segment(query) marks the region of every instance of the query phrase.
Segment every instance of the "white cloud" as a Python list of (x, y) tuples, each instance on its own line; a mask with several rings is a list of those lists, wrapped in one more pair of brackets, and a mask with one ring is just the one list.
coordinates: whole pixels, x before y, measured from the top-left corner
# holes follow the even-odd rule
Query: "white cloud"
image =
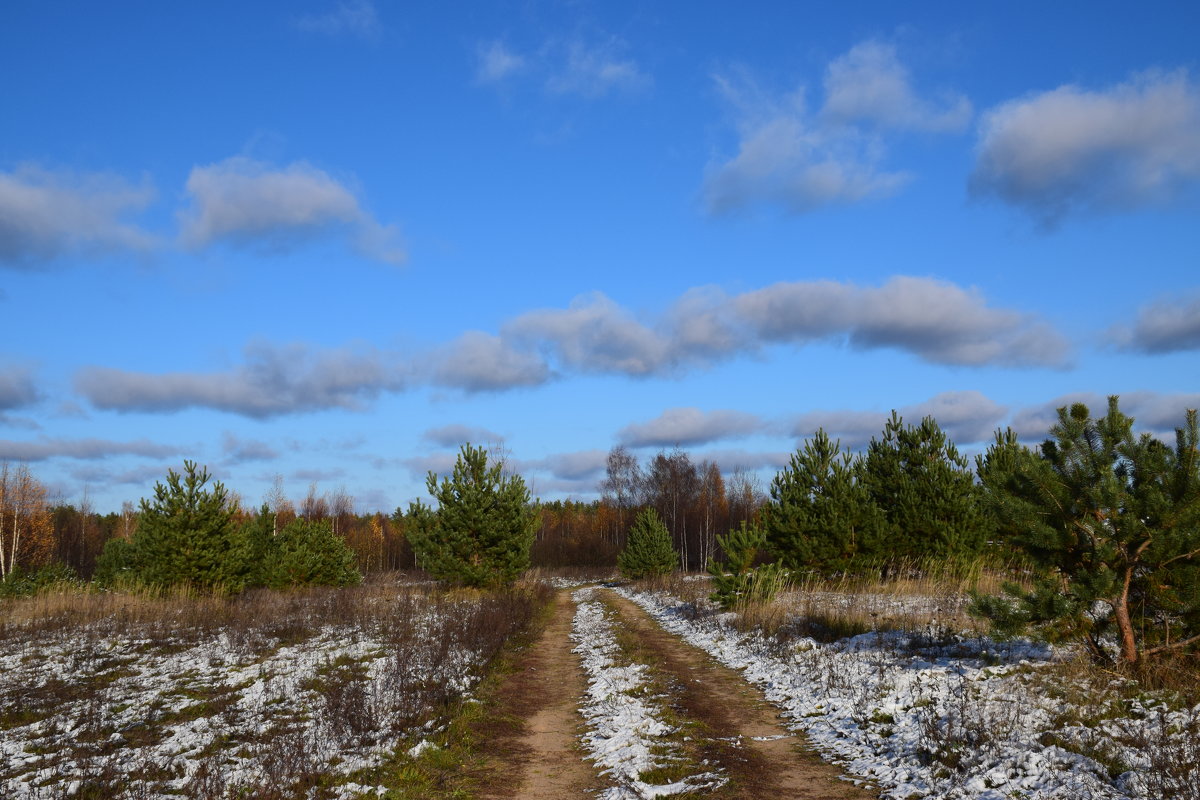
[(847, 53), (831, 62), (827, 69), (824, 83), (826, 98), (822, 114), (836, 120), (848, 122), (871, 121), (887, 127), (942, 132), (962, 131), (969, 122), (972, 112), (971, 103), (962, 95), (952, 94), (941, 104), (934, 104), (918, 96), (913, 87), (909, 71), (898, 59), (895, 45), (869, 40), (855, 46)]
[(1162, 299), (1141, 309), (1132, 328), (1116, 328), (1111, 332), (1114, 339), (1128, 349), (1153, 354), (1195, 350), (1200, 350), (1200, 294), (1193, 293), (1188, 296)]
[(670, 361), (670, 344), (662, 336), (634, 319), (630, 314), (599, 292), (577, 298), (567, 309), (543, 309), (525, 313), (503, 326), (503, 335), (516, 341), (543, 347), (553, 352), (563, 364), (583, 371), (614, 372), (632, 375), (648, 375), (660, 372)]
[(481, 44), (477, 51), (478, 64), (476, 74), (477, 80), (482, 83), (498, 83), (519, 73), (526, 69), (527, 61), (525, 57), (512, 50), (502, 42), (497, 40), (485, 45)]
[(592, 489), (596, 479), (605, 471), (607, 462), (607, 452), (602, 450), (588, 450), (574, 452), (555, 454), (536, 460), (522, 460), (512, 465), (519, 471), (531, 470), (548, 471), (556, 478), (562, 481), (584, 482), (592, 480)]
[[(921, 403), (895, 409), (906, 425), (919, 423), (924, 417), (931, 416), (957, 445), (990, 441), (996, 429), (1001, 427), (1007, 410), (977, 390), (943, 392)], [(801, 439), (811, 437), (819, 429), (823, 429), (834, 439), (839, 439), (843, 447), (858, 450), (866, 446), (872, 438), (879, 438), (891, 412), (852, 410), (824, 410), (801, 414), (793, 424), (793, 434)]]
[(542, 384), (549, 380), (549, 370), (545, 362), (535, 354), (516, 349), (503, 338), (477, 331), (467, 331), (452, 343), (440, 349), (432, 358), (432, 379), (436, 384), (469, 392), (501, 390)]
[(857, 450), (865, 446), (873, 436), (877, 436), (881, 432), (888, 417), (886, 412), (843, 409), (839, 410), (820, 410), (805, 413), (797, 417), (793, 425), (793, 435), (801, 439), (811, 437), (820, 429), (825, 431), (831, 439), (838, 440), (842, 447)]
[(409, 469), (411, 476), (424, 479), (430, 471), (439, 476), (447, 476), (452, 473), (458, 457), (458, 453), (437, 453), (431, 455), (407, 458), (400, 461)]
[(195, 407), (210, 408), (262, 419), (280, 415), (333, 408), (358, 409), (382, 392), (402, 390), (406, 383), (402, 370), (376, 351), (328, 350), (316, 351), (302, 345), (279, 347), (260, 343), (246, 347), (244, 365), (225, 372), (148, 374), (92, 366), (76, 373), (75, 388), (97, 408), (117, 411), (172, 412)]
[(180, 452), (177, 447), (159, 444), (143, 439), (125, 442), (120, 442), (95, 438), (75, 439), (51, 438), (44, 437), (33, 441), (0, 440), (0, 461), (37, 462), (55, 458), (69, 458), (83, 460), (95, 460), (122, 455), (131, 455), (155, 458), (160, 458), (175, 455)]
[[(1134, 432), (1146, 431), (1173, 442), (1174, 430), (1184, 424), (1186, 410), (1200, 408), (1200, 393), (1161, 393), (1141, 390), (1118, 393), (1120, 411), (1134, 418)], [(1095, 418), (1107, 413), (1107, 396), (1094, 392), (1078, 392), (1059, 396), (1047, 402), (1022, 408), (1013, 415), (1010, 425), (1027, 444), (1037, 444), (1049, 437), (1049, 429), (1057, 423), (1057, 409), (1079, 403), (1086, 405)]]
[(298, 162), (279, 168), (244, 157), (233, 157), (211, 165), (192, 168), (186, 186), (192, 206), (180, 215), (183, 242), (191, 247), (202, 248), (220, 241), (283, 250), (289, 249), (301, 240), (334, 230), (346, 231), (355, 246), (364, 256), (397, 265), (402, 264), (406, 257), (398, 242), (398, 233), (394, 226), (382, 225), (364, 211), (352, 191), (327, 173), (304, 162)]
[(342, 0), (335, 9), (324, 14), (312, 14), (299, 17), (294, 23), (300, 30), (329, 35), (349, 34), (370, 40), (377, 38), (383, 29), (374, 3), (369, 0)]
[(710, 166), (703, 189), (710, 213), (728, 213), (763, 202), (798, 214), (828, 205), (847, 204), (893, 195), (912, 178), (906, 171), (885, 169), (886, 133), (902, 130), (950, 132), (962, 129), (971, 115), (971, 105), (963, 96), (951, 95), (943, 103), (932, 103), (919, 96), (892, 45), (867, 40), (829, 64), (824, 80), (825, 102), (818, 112), (810, 112), (804, 85), (778, 97), (762, 90), (746, 74), (715, 76), (717, 89), (735, 111), (738, 134), (737, 155)]
[(618, 432), (618, 438), (622, 443), (632, 447), (653, 447), (690, 446), (705, 444), (722, 439), (745, 437), (762, 429), (762, 421), (754, 415), (732, 410), (717, 410), (706, 412), (694, 407), (669, 408), (658, 417), (643, 423), (630, 424)]
[(154, 237), (125, 220), (134, 212), (142, 210), (155, 198), (155, 191), (148, 181), (136, 186), (117, 176), (101, 173), (81, 174), (49, 171), (32, 164), (21, 164), (12, 172), (0, 172), (0, 264), (18, 267), (35, 267), (65, 255), (128, 251), (146, 252), (156, 245)]
[(17, 409), (34, 404), (39, 398), (39, 393), (33, 379), (33, 372), (30, 368), (13, 366), (7, 367), (0, 366), (0, 411)]
[(607, 41), (590, 43), (577, 39), (568, 42), (559, 49), (561, 54), (554, 62), (545, 85), (550, 92), (558, 94), (578, 94), (588, 97), (599, 97), (613, 92), (637, 90), (649, 84), (649, 78), (634, 60), (624, 55), (626, 47), (622, 41), (610, 37)]
[(856, 349), (895, 348), (932, 363), (965, 366), (1061, 367), (1067, 362), (1069, 346), (1062, 336), (1035, 316), (989, 306), (979, 293), (933, 279), (897, 276), (878, 288), (828, 281), (782, 283), (732, 296), (712, 287), (689, 291), (657, 318), (645, 323), (601, 293), (581, 296), (564, 309), (540, 309), (519, 315), (503, 325), (499, 335), (472, 330), (408, 363), (398, 354), (365, 348), (316, 350), (300, 344), (282, 347), (263, 343), (247, 346), (243, 365), (219, 372), (142, 373), (93, 366), (77, 372), (74, 387), (98, 409), (124, 411), (172, 412), (188, 408), (209, 408), (259, 418), (336, 408), (357, 409), (380, 394), (426, 384), (478, 393), (539, 385), (573, 373), (615, 374), (636, 377), (662, 377), (760, 351), (766, 345), (785, 343), (801, 346), (815, 340), (846, 343)]
[(705, 194), (709, 211), (717, 214), (729, 212), (762, 202), (779, 206), (793, 213), (803, 213), (823, 206), (850, 203), (890, 196), (909, 181), (909, 174), (879, 169), (878, 144), (857, 131), (830, 132), (815, 126), (800, 107), (759, 122), (742, 124), (737, 156), (710, 168), (706, 179)]
[(1027, 211), (1045, 225), (1053, 225), (1066, 215), (1075, 212), (1120, 210), (1169, 201), (1185, 187), (1200, 179), (1200, 92), (1185, 71), (1144, 74), (1097, 92), (1069, 85), (1005, 103), (986, 113), (980, 127), (977, 162), (969, 184), (975, 196), (992, 196)]
[(147, 465), (117, 472), (106, 466), (88, 466), (75, 469), (71, 471), (71, 477), (76, 481), (85, 485), (91, 484), (108, 485), (130, 485), (151, 486), (155, 483), (166, 478), (167, 472), (173, 467), (161, 465)]
[(443, 447), (457, 447), (469, 442), (478, 445), (485, 443), (502, 443), (506, 440), (503, 435), (482, 427), (459, 424), (451, 424), (426, 430), (422, 435), (422, 439)]
[(235, 464), (257, 461), (266, 461), (273, 460), (279, 457), (279, 452), (267, 443), (260, 440), (240, 438), (231, 432), (226, 431), (223, 437), (222, 448), (228, 462)]
[[(1164, 437), (1173, 442), (1175, 429), (1184, 426), (1186, 419), (1186, 410), (1191, 409), (1200, 409), (1200, 392), (1167, 394), (1147, 391), (1134, 391), (1120, 396), (1120, 405), (1123, 412), (1135, 418), (1135, 430), (1148, 430)], [(1106, 410), (1105, 404), (1100, 411)]]
[(980, 294), (943, 281), (898, 275), (879, 287), (862, 287), (829, 281), (781, 283), (733, 297), (732, 304), (745, 324), (764, 340), (802, 342), (831, 337), (846, 337), (852, 346), (864, 349), (897, 348), (934, 363), (981, 366), (985, 364), (1063, 366), (1069, 347), (1062, 337), (1041, 320), (1019, 312), (988, 307)]

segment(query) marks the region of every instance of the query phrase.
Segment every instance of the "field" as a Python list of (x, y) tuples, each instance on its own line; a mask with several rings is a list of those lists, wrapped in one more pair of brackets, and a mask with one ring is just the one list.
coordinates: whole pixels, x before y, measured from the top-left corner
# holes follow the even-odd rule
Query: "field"
[[(1111, 800), (1200, 797), (1200, 691), (1184, 677), (1152, 688), (1085, 664), (1073, 650), (1026, 641), (992, 642), (965, 613), (961, 588), (941, 581), (808, 586), (782, 593), (773, 604), (734, 615), (712, 607), (702, 577), (649, 586), (541, 579), (504, 594), (449, 593), (399, 575), (354, 588), (291, 593), (251, 592), (236, 598), (52, 593), (5, 603), (0, 641), (0, 795), (6, 798), (581, 797), (839, 797)], [(530, 629), (541, 634), (513, 649), (513, 635)], [(497, 653), (513, 661), (497, 671)]]
[(377, 786), (379, 768), (411, 739), (414, 745), (440, 724), (441, 715), (478, 681), (483, 668), (511, 634), (529, 623), (536, 601), (528, 592), (493, 595), (445, 594), (427, 585), (378, 581), (362, 587), (286, 594), (255, 591), (231, 600), (183, 596), (166, 599), (116, 594), (48, 595), (9, 604), (0, 637), (0, 796), (7, 798), (89, 798), (358, 796)]

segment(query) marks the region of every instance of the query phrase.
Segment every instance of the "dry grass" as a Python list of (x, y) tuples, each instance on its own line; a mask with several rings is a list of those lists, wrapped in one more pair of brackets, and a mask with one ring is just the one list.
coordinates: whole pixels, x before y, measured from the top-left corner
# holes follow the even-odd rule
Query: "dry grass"
[[(736, 626), (743, 630), (758, 629), (772, 636), (809, 636), (823, 642), (875, 631), (891, 630), (936, 637), (952, 632), (984, 633), (985, 627), (967, 613), (969, 590), (998, 594), (1002, 582), (1021, 579), (1021, 572), (1009, 565), (997, 564), (980, 559), (966, 564), (934, 562), (892, 562), (851, 575), (829, 578), (812, 575), (792, 576), (769, 603), (753, 603), (736, 609)], [(639, 588), (661, 590), (685, 602), (695, 615), (717, 613), (709, 598), (713, 586), (706, 576), (675, 574), (659, 585), (643, 584)]]
[[(38, 761), (0, 766), (0, 797), (65, 797), (73, 780), (80, 781), (71, 797), (136, 798), (174, 792), (189, 797), (319, 798), (329, 796), (337, 771), (329, 752), (352, 753), (403, 741), (413, 729), (432, 723), (462, 696), (465, 669), (477, 676), (513, 633), (527, 627), (550, 592), (544, 585), (525, 585), (503, 593), (447, 592), (400, 575), (354, 587), (281, 593), (262, 590), (229, 597), (180, 592), (162, 596), (145, 593), (49, 592), (3, 603), (0, 645), (35, 661), (21, 662), (23, 681), (0, 681), (0, 731)], [(197, 753), (166, 752), (174, 727), (197, 721), (222, 731)], [(321, 654), (308, 676), (280, 673), (271, 660), (291, 644)], [(147, 691), (140, 688), (143, 673), (187, 655), (187, 667)], [(265, 700), (238, 703), (244, 689), (256, 681)], [(71, 663), (37, 668), (53, 651)], [(235, 763), (243, 776), (235, 784), (229, 776)], [(233, 673), (255, 675), (241, 684), (230, 677)]]

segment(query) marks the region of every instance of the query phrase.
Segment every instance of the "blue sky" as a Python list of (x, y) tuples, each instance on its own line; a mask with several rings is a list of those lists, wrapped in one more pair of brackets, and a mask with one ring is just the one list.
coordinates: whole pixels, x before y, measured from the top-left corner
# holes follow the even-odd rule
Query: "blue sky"
[(143, 495), (184, 457), (197, 460), (254, 504), (280, 475), (290, 496), (344, 488), (362, 510), (389, 510), (423, 494), (426, 469), (446, 469), (463, 438), (500, 446), (541, 497), (593, 497), (609, 448), (624, 443), (644, 459), (675, 444), (725, 467), (757, 470), (765, 482), (816, 426), (860, 447), (896, 407), (911, 421), (932, 412), (966, 452), (982, 450), (996, 428), (1011, 424), (1031, 443), (1041, 439), (1057, 405), (1116, 393), (1142, 428), (1167, 434), (1200, 399), (1200, 7), (1186, 2), (1120, 3), (401, 3), (325, 0), (300, 3), (79, 3), (14, 1), (0, 9), (0, 459), (26, 462), (60, 499), (112, 510)]

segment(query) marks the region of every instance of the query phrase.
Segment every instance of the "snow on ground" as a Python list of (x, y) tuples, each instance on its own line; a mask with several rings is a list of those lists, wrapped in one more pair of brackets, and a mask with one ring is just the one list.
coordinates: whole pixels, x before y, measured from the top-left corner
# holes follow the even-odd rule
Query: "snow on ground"
[(572, 628), (572, 637), (589, 682), (582, 713), (590, 728), (583, 738), (583, 743), (603, 775), (609, 776), (618, 783), (599, 795), (605, 800), (620, 800), (661, 797), (720, 785), (724, 781), (717, 773), (707, 772), (666, 784), (654, 784), (641, 780), (640, 776), (651, 770), (666, 767), (679, 760), (678, 748), (666, 738), (675, 731), (660, 719), (656, 698), (648, 696), (648, 666), (626, 662), (614, 633), (609, 613), (602, 604), (593, 600), (595, 589), (585, 588), (572, 593), (577, 605)]
[(1095, 693), (1092, 687), (1056, 685), (1052, 667), (1064, 654), (1028, 641), (999, 643), (983, 638), (952, 637), (938, 641), (899, 632), (869, 633), (825, 645), (804, 637), (780, 646), (756, 632), (741, 633), (730, 625), (730, 615), (704, 613), (667, 595), (617, 590), (652, 614), (662, 626), (741, 672), (779, 707), (791, 728), (805, 732), (815, 747), (856, 777), (877, 785), (888, 800), (1012, 800), (1017, 797), (1062, 800), (1161, 800), (1200, 797), (1200, 708), (1173, 710), (1148, 697), (1129, 699), (1114, 691), (1098, 708), (1083, 708), (1074, 703)]
[[(134, 630), (123, 634), (116, 626), (72, 627), (7, 639), (8, 650), (0, 655), (0, 797), (11, 800), (72, 796), (86, 785), (123, 789), (120, 797), (237, 796), (238, 787), (287, 784), (309, 771), (344, 777), (380, 763), (403, 736), (421, 729), (441, 699), (468, 691), (483, 655), (469, 648), (455, 631), (465, 628), (473, 609), (417, 601), (415, 612), (380, 619), (409, 625), (403, 639), (396, 628), (320, 625), (293, 641), (240, 635), (228, 629), (164, 639)], [(373, 788), (347, 783), (333, 796), (354, 797)]]

